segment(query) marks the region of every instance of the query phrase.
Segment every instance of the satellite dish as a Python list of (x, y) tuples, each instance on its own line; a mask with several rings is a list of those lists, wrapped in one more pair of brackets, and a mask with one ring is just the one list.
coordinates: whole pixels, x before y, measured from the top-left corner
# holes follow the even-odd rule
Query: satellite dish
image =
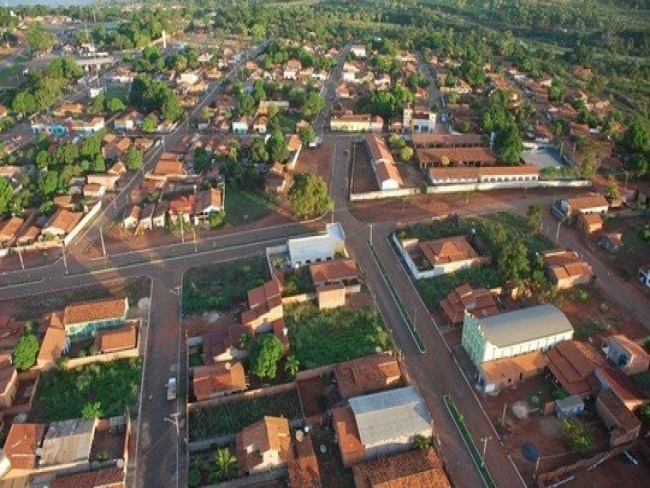
[(327, 452), (327, 447), (323, 444), (321, 444), (319, 448), (319, 449), (322, 454), (326, 454)]
[(27, 419), (27, 414), (25, 413), (20, 413), (14, 417), (13, 423), (24, 423)]

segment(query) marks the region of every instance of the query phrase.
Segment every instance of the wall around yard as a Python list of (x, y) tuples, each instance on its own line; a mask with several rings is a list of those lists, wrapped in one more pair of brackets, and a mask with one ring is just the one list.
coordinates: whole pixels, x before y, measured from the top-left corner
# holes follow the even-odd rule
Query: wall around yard
[(101, 209), (102, 203), (100, 199), (79, 222), (69, 234), (63, 239), (63, 243), (67, 246), (79, 233), (90, 221), (93, 217), (94, 218)]
[(278, 385), (247, 391), (231, 395), (224, 396), (188, 403), (188, 412), (205, 407), (214, 406), (237, 401), (245, 400), (259, 397), (270, 396), (296, 389), (295, 381)]

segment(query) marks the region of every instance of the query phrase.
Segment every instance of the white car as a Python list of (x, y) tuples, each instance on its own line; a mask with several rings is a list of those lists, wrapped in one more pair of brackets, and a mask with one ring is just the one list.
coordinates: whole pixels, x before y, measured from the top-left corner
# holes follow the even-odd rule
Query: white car
[(175, 377), (172, 377), (168, 379), (167, 386), (167, 400), (172, 401), (176, 399), (177, 397), (177, 381)]

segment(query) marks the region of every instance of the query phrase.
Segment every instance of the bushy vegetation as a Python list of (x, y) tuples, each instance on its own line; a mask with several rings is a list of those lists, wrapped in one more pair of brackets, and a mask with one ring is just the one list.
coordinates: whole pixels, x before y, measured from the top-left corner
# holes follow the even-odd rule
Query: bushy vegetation
[(39, 344), (38, 339), (33, 332), (26, 332), (21, 336), (13, 350), (12, 357), (12, 362), (16, 369), (21, 370), (25, 370), (30, 368), (35, 364), (37, 355), (39, 350)]
[(199, 314), (208, 311), (227, 311), (245, 301), (248, 290), (264, 283), (269, 276), (265, 259), (260, 256), (255, 257), (230, 263), (222, 263), (211, 266), (190, 269), (186, 274), (183, 285), (183, 296), (182, 305), (184, 314)]
[(241, 401), (231, 402), (215, 406), (193, 410), (189, 416), (189, 434), (192, 441), (239, 432), (245, 427), (261, 419), (266, 415), (273, 416), (281, 416), (291, 419), (300, 418), (301, 410), (298, 397), (296, 391), (291, 391), (270, 396), (259, 397)]
[(133, 407), (136, 403), (139, 391), (141, 375), (141, 366), (138, 359), (124, 359), (105, 363), (96, 363), (69, 370), (53, 370), (42, 375), (38, 386), (33, 410), (40, 421), (49, 422), (82, 417), (110, 417), (124, 414), (127, 406)]
[(439, 302), (458, 286), (467, 283), (473, 288), (485, 288), (489, 289), (501, 286), (505, 283), (504, 277), (500, 271), (491, 266), (484, 265), (460, 270), (455, 273), (443, 275), (437, 277), (418, 280), (416, 283), (416, 287), (424, 302), (430, 310), (437, 308)]
[(369, 307), (354, 310), (344, 309), (338, 309), (319, 311), (313, 304), (300, 304), (285, 308), (285, 322), (289, 332), (292, 351), (296, 358), (303, 367), (308, 369), (339, 362), (375, 353), (377, 347), (385, 351), (392, 346), (389, 336), (382, 323), (380, 316)]
[(567, 420), (562, 420), (562, 429), (564, 433), (566, 442), (571, 449), (583, 453), (593, 445), (593, 432), (584, 422), (578, 419), (569, 419)]
[(328, 194), (328, 190), (327, 185), (323, 178), (319, 175), (303, 173), (297, 173), (294, 177), (294, 183), (289, 192), (288, 197), (290, 202), (297, 217), (301, 219), (318, 216), (332, 209), (333, 203)]
[(277, 374), (277, 365), (282, 356), (283, 350), (282, 342), (274, 335), (270, 334), (264, 334), (257, 338), (251, 350), (249, 360), (250, 372), (259, 378), (266, 379), (274, 379)]

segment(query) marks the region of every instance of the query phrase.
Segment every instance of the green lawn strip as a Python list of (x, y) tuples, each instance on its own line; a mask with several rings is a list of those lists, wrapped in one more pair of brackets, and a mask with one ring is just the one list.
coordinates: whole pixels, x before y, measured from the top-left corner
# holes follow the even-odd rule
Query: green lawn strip
[(486, 485), (490, 488), (496, 488), (496, 485), (487, 467), (483, 462), (482, 458), (475, 444), (473, 439), (468, 430), (462, 415), (458, 410), (455, 404), (448, 394), (443, 397), (446, 406), (465, 442), (472, 457)]
[(282, 416), (291, 420), (298, 418), (302, 415), (298, 397), (296, 391), (292, 391), (240, 401), (231, 402), (219, 405), (197, 409), (190, 412), (189, 417), (189, 433), (191, 441), (201, 440), (236, 433), (248, 426), (262, 419), (265, 415), (272, 416)]
[(123, 415), (127, 406), (133, 407), (137, 401), (141, 376), (141, 366), (138, 359), (123, 359), (105, 363), (96, 363), (69, 370), (53, 370), (42, 375), (37, 389), (33, 412), (37, 412), (38, 421), (49, 422), (82, 417), (84, 409), (89, 405), (94, 405), (96, 411), (101, 418)]
[(226, 223), (235, 226), (258, 220), (271, 213), (270, 202), (261, 196), (252, 193), (226, 188), (225, 195)]
[(398, 306), (403, 317), (408, 327), (414, 341), (420, 352), (424, 354), (426, 349), (416, 328), (399, 297), (390, 280), (372, 244), (368, 241), (367, 243), (373, 257), (382, 275), (385, 282), (389, 288), (390, 292)]
[(379, 315), (369, 307), (352, 310), (342, 308), (322, 311), (310, 303), (285, 307), (285, 323), (289, 331), (291, 349), (303, 369), (310, 369), (325, 365), (337, 363), (375, 353), (377, 349), (388, 350), (393, 345)]
[(182, 305), (184, 314), (199, 314), (210, 310), (226, 312), (234, 306), (244, 301), (248, 290), (262, 284), (269, 278), (266, 261), (263, 256), (256, 256), (250, 258), (228, 263), (221, 263), (210, 266), (205, 266), (188, 270), (184, 277)]

